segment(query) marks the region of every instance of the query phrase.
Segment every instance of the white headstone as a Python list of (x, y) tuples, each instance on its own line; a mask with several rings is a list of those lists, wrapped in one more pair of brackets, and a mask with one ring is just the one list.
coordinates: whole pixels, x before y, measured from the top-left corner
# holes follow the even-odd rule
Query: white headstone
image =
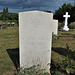
[(64, 14), (63, 17), (65, 17), (65, 24), (63, 28), (62, 29), (62, 30), (69, 31), (69, 29), (67, 25), (68, 23), (68, 17), (70, 17), (70, 14), (69, 16), (67, 11), (65, 16)]
[[(57, 34), (56, 28), (57, 28), (58, 21), (54, 20), (53, 19), (53, 15), (52, 13), (48, 13), (40, 11), (31, 11), (27, 12), (23, 12), (19, 13), (19, 38), (20, 54), (20, 67), (24, 67), (26, 68), (30, 67), (34, 65), (37, 65), (38, 64), (42, 66), (39, 68), (44, 69), (46, 69), (47, 72), (49, 72), (51, 60), (51, 53), (52, 37), (52, 32), (56, 33)], [(53, 26), (56, 25), (55, 27)]]
[(16, 23), (14, 22), (10, 23), (13, 25)]
[(8, 22), (8, 25), (10, 25), (10, 22)]

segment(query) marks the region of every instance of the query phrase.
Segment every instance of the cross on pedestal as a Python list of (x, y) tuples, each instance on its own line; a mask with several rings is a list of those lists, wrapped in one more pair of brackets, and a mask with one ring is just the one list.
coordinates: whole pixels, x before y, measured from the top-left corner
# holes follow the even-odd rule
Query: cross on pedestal
[(64, 14), (63, 17), (65, 17), (65, 24), (63, 28), (62, 29), (62, 30), (69, 31), (69, 29), (67, 25), (68, 23), (68, 17), (70, 17), (70, 14), (69, 16), (67, 11), (65, 16)]

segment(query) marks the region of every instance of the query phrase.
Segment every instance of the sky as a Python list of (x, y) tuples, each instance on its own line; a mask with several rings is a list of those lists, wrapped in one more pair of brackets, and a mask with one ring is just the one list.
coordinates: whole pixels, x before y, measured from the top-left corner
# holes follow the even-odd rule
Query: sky
[(75, 4), (75, 0), (0, 0), (0, 12), (1, 12), (4, 10), (2, 9), (8, 7), (9, 12), (16, 13), (27, 11), (37, 10), (42, 11), (51, 11), (53, 14), (55, 11), (56, 10), (60, 7), (65, 3), (67, 4), (68, 3)]

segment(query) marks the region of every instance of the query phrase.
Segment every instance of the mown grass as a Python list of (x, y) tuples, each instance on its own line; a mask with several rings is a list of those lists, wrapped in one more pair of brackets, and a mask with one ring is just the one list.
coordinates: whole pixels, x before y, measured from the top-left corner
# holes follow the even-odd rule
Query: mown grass
[(58, 32), (59, 36), (74, 36), (75, 34), (75, 29), (71, 29), (68, 31), (61, 31), (63, 32), (60, 31)]
[[(18, 27), (11, 27), (6, 29), (0, 30), (0, 75), (14, 75), (14, 70), (16, 70), (15, 66), (10, 57), (8, 53), (7, 54), (7, 50), (8, 48), (10, 52), (10, 49), (13, 49), (12, 52), (12, 54), (14, 49), (19, 48), (19, 40), (18, 42), (19, 38), (18, 35), (19, 37)], [(53, 40), (52, 45), (53, 49), (54, 48), (58, 50), (53, 50), (52, 53), (52, 60), (56, 63), (62, 61), (63, 58), (65, 58), (65, 53), (64, 55), (65, 51), (64, 49), (62, 54), (61, 50), (62, 52), (62, 50), (59, 49), (63, 49), (61, 48), (66, 49), (66, 43), (68, 43), (68, 44), (71, 48), (75, 48), (75, 39), (56, 39), (58, 40)], [(58, 35), (61, 36), (64, 34), (66, 36), (69, 36), (65, 34), (67, 33), (68, 34), (73, 34), (74, 35), (75, 34), (75, 30), (70, 30), (69, 32), (61, 32), (59, 31)], [(75, 62), (75, 61), (73, 58), (72, 60)]]
[[(61, 39), (62, 38), (55, 40), (52, 41), (52, 46), (53, 48), (57, 48), (59, 51), (61, 48), (66, 49), (66, 44), (68, 44), (71, 49), (75, 49), (75, 38), (72, 39), (68, 39), (70, 33), (72, 35), (72, 34), (75, 34), (75, 30), (72, 31), (72, 30), (69, 31), (67, 32), (64, 31), (64, 32), (59, 31), (58, 33), (59, 38), (60, 36), (64, 36), (62, 34), (63, 34), (68, 37), (66, 39)], [(52, 54), (53, 54), (52, 56), (55, 57), (53, 56), (55, 54), (56, 57), (55, 58), (58, 56), (59, 57), (60, 56), (60, 59), (61, 59), (61, 57), (60, 54), (56, 53), (54, 51), (52, 51)], [(56, 54), (58, 54), (58, 55), (56, 56)], [(63, 51), (64, 51), (64, 50)], [(65, 53), (65, 52), (64, 52)], [(64, 55), (63, 55), (64, 56)], [(56, 60), (57, 60), (57, 59)]]
[(15, 67), (8, 54), (6, 49), (11, 49), (18, 48), (19, 47), (18, 42), (19, 44), (18, 39), (18, 27), (10, 27), (12, 28), (8, 28), (6, 29), (0, 30), (0, 75), (7, 75), (7, 73), (11, 75), (13, 74), (11, 74), (15, 69)]

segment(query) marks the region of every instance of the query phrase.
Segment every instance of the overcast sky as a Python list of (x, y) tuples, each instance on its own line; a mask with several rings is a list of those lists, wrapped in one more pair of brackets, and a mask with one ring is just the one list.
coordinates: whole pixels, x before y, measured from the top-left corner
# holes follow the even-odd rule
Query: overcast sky
[(3, 8), (8, 7), (9, 11), (10, 12), (19, 13), (20, 12), (32, 10), (38, 10), (45, 11), (49, 11), (49, 10), (53, 12), (57, 9), (63, 5), (63, 3), (68, 3), (75, 4), (75, 0), (0, 0), (0, 12), (2, 12)]

